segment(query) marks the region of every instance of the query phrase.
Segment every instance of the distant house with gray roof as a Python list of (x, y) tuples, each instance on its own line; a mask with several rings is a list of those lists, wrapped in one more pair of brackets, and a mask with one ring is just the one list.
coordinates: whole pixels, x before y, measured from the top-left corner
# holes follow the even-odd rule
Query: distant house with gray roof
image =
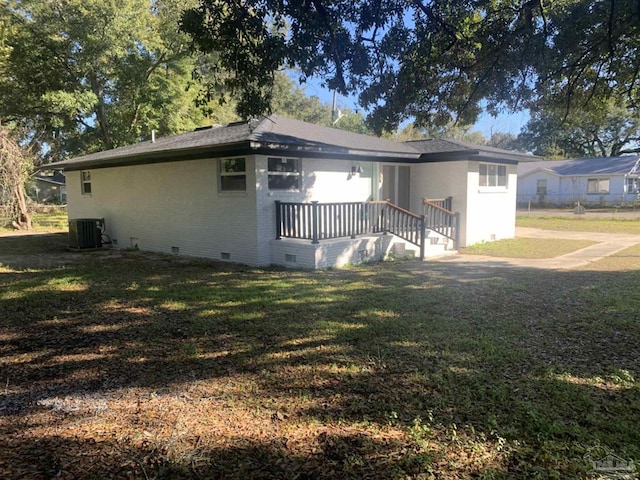
[(626, 155), (616, 157), (588, 158), (520, 163), (518, 167), (518, 188), (517, 197), (519, 205), (531, 202), (536, 204), (554, 206), (573, 206), (579, 203), (586, 206), (604, 206), (633, 204), (638, 202), (640, 191), (640, 155)]
[(391, 251), (412, 251), (419, 256), (433, 255), (478, 242), (515, 236), (516, 164), (530, 156), (498, 149), (446, 140), (430, 140), (402, 143), (271, 115), (260, 120), (211, 127), (71, 159), (52, 165), (66, 172), (69, 220), (103, 218), (105, 233), (120, 247), (205, 257), (259, 266), (274, 264), (296, 267), (321, 268), (382, 258)]
[(29, 197), (33, 200), (39, 203), (51, 203), (62, 204), (66, 202), (66, 183), (64, 175), (58, 171), (47, 171), (45, 172), (39, 172), (32, 176), (28, 191)]

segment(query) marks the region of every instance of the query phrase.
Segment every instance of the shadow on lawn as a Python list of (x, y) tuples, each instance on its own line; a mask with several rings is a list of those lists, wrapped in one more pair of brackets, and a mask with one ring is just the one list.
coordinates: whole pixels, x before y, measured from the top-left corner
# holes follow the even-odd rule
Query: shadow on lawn
[[(7, 442), (0, 449), (0, 472), (27, 469), (33, 477), (49, 478), (61, 471), (85, 469), (99, 478), (112, 475), (171, 478), (192, 474), (206, 478), (383, 478), (456, 469), (444, 460), (449, 451), (468, 453), (471, 448), (493, 448), (501, 465), (462, 465), (466, 475), (581, 476), (587, 471), (582, 456), (594, 448), (639, 458), (640, 436), (634, 426), (640, 414), (640, 396), (635, 379), (640, 373), (636, 349), (640, 334), (636, 309), (640, 276), (635, 272), (569, 272), (528, 270), (473, 264), (461, 266), (437, 263), (399, 262), (338, 271), (308, 272), (252, 269), (220, 263), (126, 252), (81, 253), (65, 262), (39, 260), (40, 270), (19, 270), (29, 258), (19, 256), (0, 277), (0, 356), (0, 417)], [(106, 408), (125, 388), (171, 394), (205, 383), (189, 394), (192, 400), (218, 397), (252, 411), (270, 404), (265, 422), (310, 422), (321, 426), (371, 424), (407, 431), (403, 440), (370, 437), (356, 433), (313, 435), (307, 449), (290, 450), (282, 438), (264, 442), (248, 438), (219, 448), (191, 439), (190, 456), (171, 455), (168, 447), (142, 442), (103, 441), (98, 445), (54, 434), (34, 439), (20, 433), (22, 424), (34, 426), (30, 415), (53, 410), (65, 420), (103, 414), (101, 408), (82, 410), (89, 400)], [(234, 383), (233, 392), (218, 391), (217, 380)]]

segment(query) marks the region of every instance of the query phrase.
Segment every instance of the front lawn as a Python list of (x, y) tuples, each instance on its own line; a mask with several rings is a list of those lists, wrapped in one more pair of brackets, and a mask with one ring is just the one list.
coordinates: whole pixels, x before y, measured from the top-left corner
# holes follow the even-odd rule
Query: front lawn
[(519, 227), (525, 227), (538, 228), (546, 230), (573, 231), (610, 233), (619, 233), (640, 234), (640, 219), (634, 218), (609, 218), (593, 216), (592, 217), (578, 216), (563, 216), (559, 217), (539, 216), (531, 216), (519, 215), (516, 219), (516, 225)]
[(535, 259), (555, 258), (581, 249), (596, 244), (597, 242), (586, 240), (560, 239), (534, 238), (520, 237), (522, 238), (505, 239), (492, 242), (485, 242), (472, 245), (466, 248), (460, 249), (460, 253), (475, 255), (485, 255), (495, 257)]
[(493, 267), (485, 265), (406, 261), (319, 272), (268, 270), (138, 252), (65, 253), (66, 237), (53, 235), (39, 247), (0, 238), (0, 466), (0, 478), (283, 479), (441, 478), (585, 478), (594, 461), (609, 453), (640, 462), (640, 359), (636, 353), (640, 338), (638, 271), (551, 271)]

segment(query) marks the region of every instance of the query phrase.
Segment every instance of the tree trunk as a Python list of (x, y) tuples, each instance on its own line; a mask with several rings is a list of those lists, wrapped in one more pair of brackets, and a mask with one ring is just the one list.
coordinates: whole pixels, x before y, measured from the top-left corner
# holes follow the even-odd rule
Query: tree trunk
[(105, 148), (109, 149), (113, 148), (113, 140), (111, 136), (109, 124), (105, 108), (103, 87), (99, 82), (96, 74), (92, 72), (90, 75), (90, 79), (93, 93), (95, 94), (98, 100), (96, 107), (96, 112), (97, 120), (99, 125)]
[(31, 218), (26, 205), (26, 196), (24, 190), (24, 186), (21, 184), (14, 187), (14, 194), (16, 198), (15, 210), (14, 212), (12, 225), (16, 228), (22, 230), (30, 230), (32, 226)]
[(7, 210), (13, 227), (22, 230), (28, 230), (32, 228), (31, 219), (27, 207), (25, 187), (25, 182), (32, 167), (32, 159), (21, 147), (17, 142), (10, 138), (9, 131), (5, 128), (0, 128), (0, 204), (4, 204)]

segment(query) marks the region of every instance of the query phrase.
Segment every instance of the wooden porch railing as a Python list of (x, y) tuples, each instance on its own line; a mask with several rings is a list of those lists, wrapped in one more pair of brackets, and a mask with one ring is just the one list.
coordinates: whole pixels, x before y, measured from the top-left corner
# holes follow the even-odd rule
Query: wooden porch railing
[(459, 232), (460, 216), (459, 212), (455, 212), (451, 211), (451, 203), (452, 197), (444, 199), (423, 199), (423, 211), (425, 219), (426, 228), (454, 241), (454, 248), (458, 248), (459, 242)]
[(403, 209), (389, 202), (386, 202), (387, 206), (385, 221), (385, 230), (407, 241), (416, 245), (420, 248), (420, 258), (424, 259), (426, 235), (426, 229), (425, 216), (416, 214), (412, 212)]
[(449, 197), (443, 198), (425, 198), (423, 199), (424, 203), (428, 202), (429, 203), (440, 207), (446, 210), (452, 211), (452, 198), (450, 195)]
[(420, 247), (420, 256), (424, 258), (424, 251), (426, 234), (424, 216), (418, 215), (396, 206), (387, 201), (324, 203), (315, 202), (303, 203), (297, 203), (276, 201), (276, 239), (286, 238), (307, 239), (316, 245), (321, 240), (345, 237), (354, 238), (358, 235), (377, 233), (391, 233), (403, 239)]

